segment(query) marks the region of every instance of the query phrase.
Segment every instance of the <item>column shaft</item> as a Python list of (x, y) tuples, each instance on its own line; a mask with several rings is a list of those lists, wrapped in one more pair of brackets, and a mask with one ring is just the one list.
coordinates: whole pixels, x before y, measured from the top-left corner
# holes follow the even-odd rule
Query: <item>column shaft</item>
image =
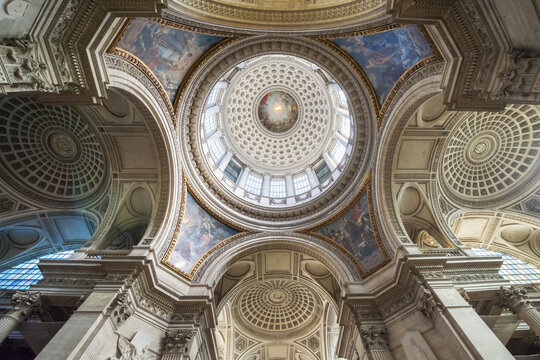
[[(471, 359), (483, 359), (487, 360), (498, 359), (515, 359), (476, 312), (463, 298), (456, 289), (452, 288), (433, 288), (433, 292), (440, 301), (444, 310), (438, 314), (434, 314), (435, 321), (435, 325), (441, 332), (443, 336), (447, 336), (447, 341), (451, 343), (454, 350), (460, 356), (460, 360)], [(437, 317), (443, 317), (438, 320)]]
[(523, 320), (537, 336), (540, 336), (540, 314), (534, 307), (530, 306), (525, 309), (518, 314), (519, 318)]
[(374, 349), (369, 351), (371, 355), (373, 360), (393, 360), (393, 358), (390, 350), (388, 349)]
[(0, 318), (0, 343), (1, 343), (7, 338), (10, 333), (18, 327), (21, 322), (20, 316), (17, 316), (20, 314), (14, 313), (9, 313)]
[(37, 355), (36, 360), (78, 359), (86, 359), (86, 351), (93, 351), (89, 348), (95, 338), (99, 338), (102, 331), (108, 331), (109, 327), (104, 326), (109, 317), (105, 316), (105, 311), (116, 297), (116, 292), (103, 292), (93, 292), (62, 327), (40, 353)]

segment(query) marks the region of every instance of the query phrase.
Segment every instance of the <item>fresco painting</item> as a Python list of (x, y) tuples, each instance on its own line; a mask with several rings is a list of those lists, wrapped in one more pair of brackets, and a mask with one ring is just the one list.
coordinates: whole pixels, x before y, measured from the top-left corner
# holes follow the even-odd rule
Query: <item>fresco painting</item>
[(210, 249), (221, 241), (239, 233), (239, 231), (228, 226), (213, 217), (200, 206), (189, 192), (186, 192), (186, 199), (185, 208), (179, 235), (171, 255), (168, 260), (171, 264), (185, 273), (189, 273), (192, 268), (201, 257)]
[(315, 231), (315, 233), (322, 235), (333, 240), (341, 245), (351, 253), (358, 261), (366, 273), (384, 261), (385, 257), (378, 246), (371, 222), (370, 217), (367, 191), (362, 196), (353, 206), (353, 207), (335, 221)]
[(141, 18), (136, 18), (131, 22), (116, 46), (125, 50), (136, 56), (152, 71), (163, 86), (169, 97), (173, 101), (184, 77), (193, 64), (200, 58), (202, 54), (223, 39), (223, 37), (213, 36), (181, 30), (164, 26), (150, 20)]
[(296, 124), (298, 117), (298, 105), (291, 95), (283, 91), (271, 91), (263, 96), (258, 107), (258, 113), (259, 119), (265, 128), (271, 131), (281, 133), (289, 130)]
[(333, 39), (333, 42), (347, 52), (364, 70), (376, 93), (379, 103), (382, 104), (388, 95), (394, 85), (405, 71), (422, 59), (434, 53), (432, 49), (420, 30), (417, 25), (410, 25), (393, 30), (371, 35), (341, 38)]

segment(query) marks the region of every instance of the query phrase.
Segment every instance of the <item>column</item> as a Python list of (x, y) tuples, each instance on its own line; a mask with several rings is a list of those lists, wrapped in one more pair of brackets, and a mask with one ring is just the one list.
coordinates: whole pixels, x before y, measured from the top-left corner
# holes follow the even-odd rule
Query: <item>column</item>
[(430, 320), (441, 335), (450, 345), (459, 360), (472, 359), (483, 359), (487, 360), (498, 359), (510, 359), (514, 358), (478, 314), (454, 287), (434, 287), (430, 289), (421, 285), (420, 289), (421, 293), (417, 303), (417, 308)]
[(311, 188), (316, 188), (319, 186), (319, 182), (317, 178), (315, 173), (312, 168), (308, 167), (307, 169), (306, 167), (306, 172)]
[(527, 292), (523, 289), (518, 289), (513, 286), (507, 288), (501, 287), (498, 296), (497, 303), (501, 306), (511, 311), (527, 324), (536, 336), (540, 336), (540, 313), (531, 305), (527, 299)]
[(221, 171), (224, 172), (225, 169), (231, 160), (233, 155), (232, 152), (228, 151), (227, 152), (220, 161), (218, 166)]
[(337, 168), (337, 165), (327, 152), (325, 152), (324, 154), (323, 152), (323, 157), (326, 163), (330, 169), (331, 173), (332, 172)]
[(262, 186), (262, 196), (267, 197), (271, 196), (270, 195), (270, 186), (271, 176), (268, 174), (264, 174)]
[(348, 144), (348, 140), (342, 135), (338, 132), (335, 132), (334, 134), (334, 138), (340, 143), (344, 146), (345, 149), (347, 149)]
[(388, 345), (388, 336), (386, 330), (383, 326), (360, 326), (359, 330), (362, 341), (365, 347), (367, 352), (371, 353), (372, 360), (393, 360), (391, 352)]
[(293, 179), (291, 174), (286, 174), (285, 178), (286, 184), (287, 205), (290, 205), (295, 203), (294, 192), (294, 186)]
[(19, 326), (21, 322), (25, 321), (33, 312), (38, 310), (41, 306), (41, 296), (39, 292), (35, 293), (27, 291), (24, 292), (18, 291), (12, 296), (13, 307), (9, 312), (0, 318), (0, 344), (6, 339), (9, 334)]
[(36, 360), (78, 359), (92, 359), (92, 356), (88, 357), (87, 353), (95, 350), (99, 351), (99, 343), (104, 341), (103, 336), (103, 331), (110, 332), (106, 325), (110, 322), (110, 317), (106, 313), (109, 308), (113, 306), (117, 295), (116, 291), (94, 291), (74, 313), (37, 356)]

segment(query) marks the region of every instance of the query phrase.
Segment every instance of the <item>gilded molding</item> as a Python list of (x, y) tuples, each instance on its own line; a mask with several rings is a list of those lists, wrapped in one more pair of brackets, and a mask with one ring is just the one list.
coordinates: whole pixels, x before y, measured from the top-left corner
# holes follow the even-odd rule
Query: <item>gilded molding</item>
[[(330, 218), (319, 224), (318, 224), (304, 232), (305, 233), (325, 241), (335, 246), (341, 251), (352, 261), (363, 278), (367, 277), (386, 265), (391, 260), (380, 235), (376, 221), (372, 202), (371, 179), (371, 172), (368, 177), (357, 194), (355, 198), (343, 207), (342, 210)], [(333, 222), (351, 209), (351, 207), (367, 192), (368, 198), (368, 205), (371, 224), (377, 245), (385, 260), (370, 270), (365, 272), (358, 260), (344, 247), (340, 244), (333, 240), (317, 233), (315, 231)]]
[(140, 70), (152, 83), (158, 91), (161, 97), (165, 104), (170, 115), (173, 120), (174, 125), (176, 126), (176, 113), (164, 88), (161, 83), (154, 74), (144, 63), (144, 62), (134, 55), (127, 51), (121, 48), (115, 47), (111, 54), (124, 58)]
[[(178, 221), (177, 222), (174, 233), (166, 252), (161, 261), (164, 265), (183, 276), (187, 279), (191, 281), (200, 266), (209, 255), (226, 244), (238, 238), (251, 234), (251, 232), (246, 232), (246, 228), (240, 228), (236, 225), (229, 222), (225, 219), (212, 211), (206, 206), (200, 200), (192, 190), (186, 180), (185, 176), (182, 176), (182, 194), (181, 207)], [(199, 205), (212, 216), (227, 225), (231, 227), (244, 232), (239, 233), (221, 241), (215, 245), (199, 258), (197, 262), (193, 265), (189, 273), (184, 272), (173, 265), (169, 260), (176, 245), (180, 232), (185, 211), (187, 194), (188, 190)]]

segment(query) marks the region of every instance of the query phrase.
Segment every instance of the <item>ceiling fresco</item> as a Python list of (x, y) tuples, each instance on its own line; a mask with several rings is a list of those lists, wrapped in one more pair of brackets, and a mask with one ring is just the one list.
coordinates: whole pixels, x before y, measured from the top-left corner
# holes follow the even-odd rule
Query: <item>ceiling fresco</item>
[(349, 252), (359, 264), (363, 273), (369, 273), (388, 261), (388, 256), (383, 246), (379, 244), (378, 237), (370, 215), (370, 201), (368, 192), (364, 191), (363, 193), (350, 209), (333, 222), (313, 231), (313, 233), (335, 241)]
[(375, 91), (379, 104), (383, 104), (393, 86), (408, 69), (421, 60), (433, 54), (433, 50), (417, 25), (411, 25), (371, 35), (339, 38), (331, 40), (337, 45), (347, 52), (361, 67), (365, 72)]
[(120, 38), (116, 46), (138, 57), (154, 74), (162, 85), (172, 103), (183, 79), (192, 65), (196, 63), (203, 53), (225, 38), (222, 37), (207, 35), (183, 30), (176, 28), (165, 26), (148, 19), (136, 18), (131, 21)]
[(213, 217), (197, 203), (189, 191), (185, 191), (185, 200), (181, 227), (176, 240), (171, 245), (165, 258), (165, 262), (185, 275), (189, 274), (192, 268), (202, 256), (221, 241), (239, 233), (239, 231), (221, 222)]

